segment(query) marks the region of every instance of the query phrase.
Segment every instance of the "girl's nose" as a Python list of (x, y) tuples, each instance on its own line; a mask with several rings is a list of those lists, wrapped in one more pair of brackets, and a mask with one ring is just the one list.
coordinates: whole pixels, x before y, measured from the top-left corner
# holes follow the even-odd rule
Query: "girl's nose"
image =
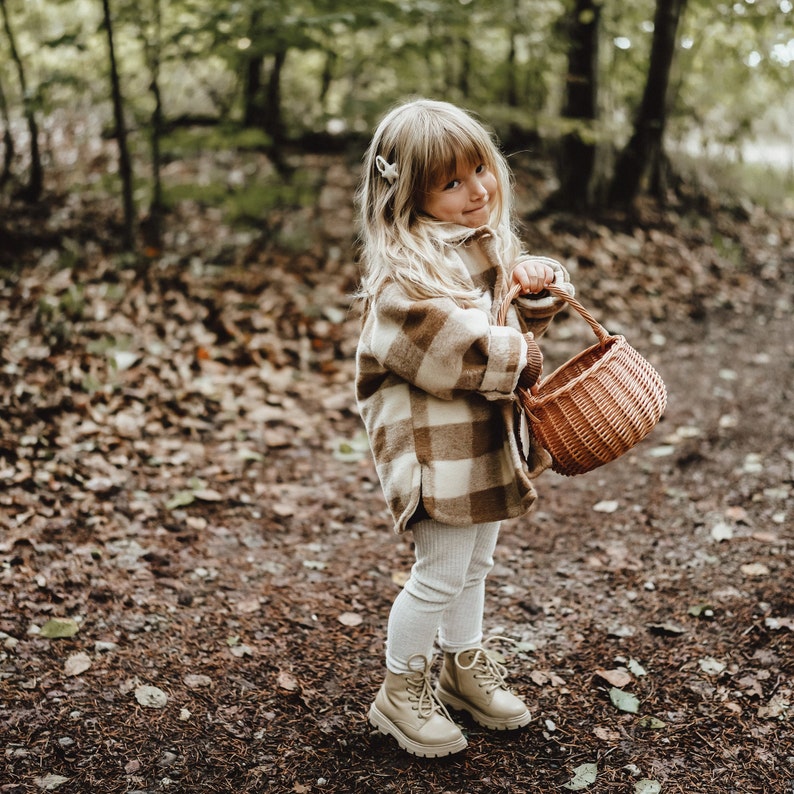
[(478, 197), (484, 196), (488, 194), (488, 191), (480, 179), (473, 180), (472, 192), (473, 196)]

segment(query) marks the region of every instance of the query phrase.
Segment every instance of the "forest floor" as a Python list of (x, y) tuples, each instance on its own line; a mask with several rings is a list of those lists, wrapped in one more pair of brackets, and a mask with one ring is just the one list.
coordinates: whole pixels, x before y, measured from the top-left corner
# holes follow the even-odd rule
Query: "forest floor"
[[(470, 742), (465, 753), (440, 760), (415, 759), (369, 727), (365, 715), (382, 676), (387, 612), (412, 564), (411, 538), (393, 533), (353, 401), (353, 358), (359, 321), (348, 297), (356, 284), (350, 200), (355, 170), (342, 158), (312, 158), (302, 165), (320, 178), (314, 206), (270, 211), (259, 232), (231, 230), (217, 213), (186, 205), (169, 217), (170, 242), (142, 268), (116, 255), (108, 203), (51, 197), (38, 216), (9, 205), (3, 219), (16, 256), (0, 280), (0, 754), (0, 793), (216, 792), (473, 794), (580, 790), (601, 794), (791, 794), (794, 790), (794, 334), (794, 219), (747, 205), (725, 206), (703, 197), (591, 221), (558, 214), (537, 218), (525, 227), (530, 250), (560, 258), (570, 268), (580, 299), (609, 330), (621, 333), (660, 370), (669, 390), (668, 410), (653, 434), (622, 459), (581, 477), (540, 476), (538, 510), (504, 525), (487, 594), (486, 631), (515, 639), (502, 648), (512, 683), (534, 713), (529, 727), (510, 734), (490, 733), (461, 718)], [(559, 362), (593, 342), (589, 327), (571, 313), (556, 320), (542, 345), (549, 361)], [(516, 163), (522, 212), (529, 215), (549, 184), (542, 171)], [(284, 241), (304, 238), (304, 250), (287, 252)]]

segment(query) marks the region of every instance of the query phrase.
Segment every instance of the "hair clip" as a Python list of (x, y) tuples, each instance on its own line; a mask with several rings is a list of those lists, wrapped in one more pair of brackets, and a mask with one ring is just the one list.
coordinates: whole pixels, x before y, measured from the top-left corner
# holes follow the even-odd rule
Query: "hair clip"
[(381, 176), (388, 181), (390, 185), (396, 180), (399, 174), (396, 162), (394, 163), (388, 163), (382, 156), (378, 155), (375, 160), (378, 171)]

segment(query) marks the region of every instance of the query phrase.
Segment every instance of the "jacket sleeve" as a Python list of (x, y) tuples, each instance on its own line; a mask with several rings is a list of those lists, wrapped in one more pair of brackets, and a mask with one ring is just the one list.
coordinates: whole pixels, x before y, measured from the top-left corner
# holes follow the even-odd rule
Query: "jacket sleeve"
[[(564, 300), (548, 294), (539, 293), (539, 296), (525, 295), (518, 298), (513, 302), (526, 325), (528, 331), (532, 331), (536, 338), (540, 336), (545, 332), (554, 316), (567, 305)], [(567, 270), (560, 263), (553, 259), (542, 257), (544, 261), (552, 267), (555, 273), (555, 285), (565, 290), (572, 298), (575, 294), (575, 290)]]
[(373, 302), (363, 331), (371, 354), (385, 370), (441, 399), (451, 399), (461, 392), (478, 392), (489, 399), (511, 399), (519, 375), (526, 363), (527, 344), (522, 334), (515, 329), (491, 324), (488, 311), (475, 307), (463, 308), (447, 297), (415, 301), (407, 299), (396, 287), (387, 286)]

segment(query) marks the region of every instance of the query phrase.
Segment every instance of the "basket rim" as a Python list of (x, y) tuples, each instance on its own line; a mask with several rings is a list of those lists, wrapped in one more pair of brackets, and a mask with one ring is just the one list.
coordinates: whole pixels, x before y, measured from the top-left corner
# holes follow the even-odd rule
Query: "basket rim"
[[(533, 407), (540, 407), (577, 387), (583, 380), (591, 378), (593, 373), (607, 365), (614, 356), (618, 354), (620, 350), (630, 346), (624, 336), (619, 335), (609, 335), (604, 341), (593, 344), (559, 366), (548, 376), (540, 381), (538, 393), (534, 394), (527, 392), (528, 404)], [(583, 358), (589, 355), (596, 349), (605, 349), (604, 355), (593, 363), (591, 367), (555, 389), (553, 383), (554, 379), (567, 369)], [(544, 394), (544, 387), (553, 389)]]

